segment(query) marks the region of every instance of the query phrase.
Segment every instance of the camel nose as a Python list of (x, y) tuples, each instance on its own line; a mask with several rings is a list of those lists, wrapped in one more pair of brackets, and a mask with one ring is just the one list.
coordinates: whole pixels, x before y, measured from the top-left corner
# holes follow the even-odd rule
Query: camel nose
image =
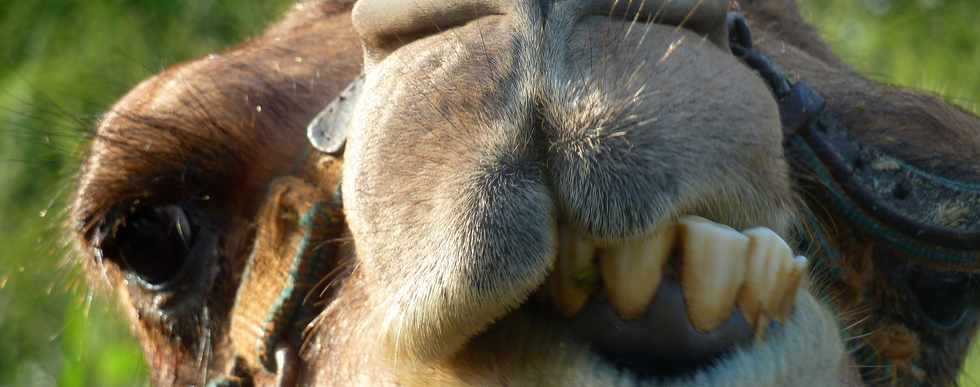
[(728, 51), (728, 32), (726, 26), (726, 15), (729, 8), (729, 0), (652, 0), (639, 2), (612, 0), (359, 0), (353, 9), (353, 23), (365, 47), (365, 66), (369, 68), (382, 60), (395, 50), (406, 44), (423, 37), (448, 30), (485, 16), (510, 14), (527, 19), (531, 25), (544, 24), (550, 10), (560, 7), (570, 9), (572, 14), (579, 16), (596, 15), (663, 24), (681, 26), (708, 37), (712, 41)]

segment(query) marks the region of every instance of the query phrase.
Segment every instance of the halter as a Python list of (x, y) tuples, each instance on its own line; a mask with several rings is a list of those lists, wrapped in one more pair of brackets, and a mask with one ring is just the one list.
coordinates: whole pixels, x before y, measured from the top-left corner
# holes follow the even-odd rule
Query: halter
[[(824, 99), (804, 81), (791, 82), (780, 67), (764, 54), (752, 48), (751, 35), (743, 17), (733, 14), (732, 51), (762, 77), (770, 87), (779, 105), (781, 120), (785, 135), (784, 144), (797, 172), (816, 178), (814, 182), (805, 183), (855, 227), (870, 236), (890, 251), (929, 267), (970, 272), (980, 271), (980, 184), (953, 180), (922, 170), (876, 147), (858, 141), (841, 122), (838, 116), (826, 109)], [(954, 222), (937, 219), (938, 206), (954, 202), (959, 212)], [(834, 250), (828, 245), (822, 247), (826, 250)]]
[(265, 203), (259, 211), (252, 251), (246, 262), (231, 311), (228, 335), (235, 358), (225, 374), (209, 381), (207, 387), (234, 387), (254, 385), (257, 375), (274, 382), (275, 386), (293, 386), (298, 376), (303, 335), (316, 316), (317, 291), (329, 288), (323, 281), (335, 269), (342, 266), (339, 261), (344, 255), (338, 242), (343, 239), (346, 228), (340, 193), (341, 160), (336, 157), (316, 154), (300, 157), (306, 161), (293, 173), (297, 176), (281, 177), (272, 182)]
[[(918, 168), (878, 148), (856, 140), (835, 114), (826, 109), (825, 99), (804, 81), (792, 82), (781, 68), (765, 55), (752, 47), (751, 34), (743, 16), (730, 12), (729, 17), (731, 51), (766, 81), (778, 103), (787, 154), (797, 174), (816, 177), (803, 183), (857, 228), (894, 253), (930, 267), (980, 273), (980, 185), (941, 177)], [(363, 89), (364, 77), (360, 75), (308, 124), (307, 135), (312, 146), (336, 162), (328, 184), (334, 192), (323, 201), (316, 202), (295, 222), (302, 241), (286, 259), (253, 254), (248, 260), (232, 314), (232, 337), (238, 358), (228, 375), (210, 380), (209, 386), (246, 386), (253, 372), (273, 373), (278, 385), (290, 384), (295, 375), (296, 346), (285, 338), (289, 330), (298, 328), (297, 314), (301, 314), (303, 300), (310, 288), (301, 284), (314, 283), (325, 275), (322, 262), (337, 253), (335, 249), (311, 250), (310, 238), (338, 238), (345, 228), (339, 185), (339, 165), (349, 133), (355, 105)], [(813, 234), (808, 242), (818, 245), (823, 253), (815, 263), (827, 267), (831, 276), (842, 267), (840, 252), (832, 246), (816, 215), (809, 212), (804, 221)], [(962, 204), (963, 212), (956, 223), (943, 222), (935, 218), (936, 204), (945, 202)]]

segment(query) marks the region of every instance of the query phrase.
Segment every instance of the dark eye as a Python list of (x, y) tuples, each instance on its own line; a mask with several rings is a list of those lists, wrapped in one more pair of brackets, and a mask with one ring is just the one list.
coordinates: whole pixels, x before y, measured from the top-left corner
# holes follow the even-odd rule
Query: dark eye
[(968, 275), (957, 273), (942, 273), (923, 271), (916, 271), (909, 276), (908, 285), (916, 296), (919, 306), (931, 324), (944, 329), (953, 329), (959, 326), (974, 309), (973, 300), (976, 294), (974, 284)]
[(144, 283), (154, 287), (162, 286), (174, 280), (186, 264), (194, 242), (195, 232), (193, 225), (182, 207), (172, 205), (160, 207), (142, 208), (129, 215), (116, 231), (111, 248), (105, 253), (110, 259), (114, 259), (129, 273), (135, 276)]

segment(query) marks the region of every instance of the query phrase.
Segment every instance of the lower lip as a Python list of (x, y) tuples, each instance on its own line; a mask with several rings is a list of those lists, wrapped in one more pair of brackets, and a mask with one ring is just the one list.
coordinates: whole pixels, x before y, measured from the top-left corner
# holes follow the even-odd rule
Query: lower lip
[(737, 344), (750, 340), (754, 336), (751, 327), (737, 310), (718, 328), (709, 332), (700, 332), (693, 327), (687, 317), (687, 310), (680, 285), (675, 278), (665, 276), (652, 302), (644, 315), (636, 319), (624, 320), (618, 316), (603, 294), (595, 294), (589, 302), (572, 321), (572, 329), (581, 339), (592, 344), (594, 350), (613, 362), (629, 369), (638, 375), (665, 377), (687, 374), (710, 364), (717, 359), (734, 349)]

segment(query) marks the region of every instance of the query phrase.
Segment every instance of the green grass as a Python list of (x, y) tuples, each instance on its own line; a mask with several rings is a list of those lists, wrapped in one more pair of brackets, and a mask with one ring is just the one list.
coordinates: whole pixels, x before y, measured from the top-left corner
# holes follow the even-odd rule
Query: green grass
[[(138, 81), (176, 62), (213, 52), (259, 32), (264, 24), (281, 14), (288, 1), (114, 0), (92, 1), (64, 0), (26, 1), (11, 0), (0, 7), (0, 133), (0, 386), (131, 386), (145, 384), (146, 364), (115, 309), (97, 298), (91, 302), (77, 269), (65, 261), (68, 254), (58, 236), (69, 183), (88, 129), (101, 111)], [(810, 0), (804, 8), (837, 50), (860, 70), (880, 80), (933, 90), (977, 112), (980, 95), (980, 33), (974, 19), (980, 12), (974, 0), (830, 0), (819, 2)], [(967, 386), (980, 386), (980, 353), (975, 352), (963, 383)]]
[(801, 0), (805, 15), (817, 24), (822, 34), (831, 44), (835, 51), (862, 72), (877, 80), (933, 91), (960, 105), (976, 112), (980, 111), (980, 25), (977, 20), (980, 13), (980, 3), (974, 0)]

